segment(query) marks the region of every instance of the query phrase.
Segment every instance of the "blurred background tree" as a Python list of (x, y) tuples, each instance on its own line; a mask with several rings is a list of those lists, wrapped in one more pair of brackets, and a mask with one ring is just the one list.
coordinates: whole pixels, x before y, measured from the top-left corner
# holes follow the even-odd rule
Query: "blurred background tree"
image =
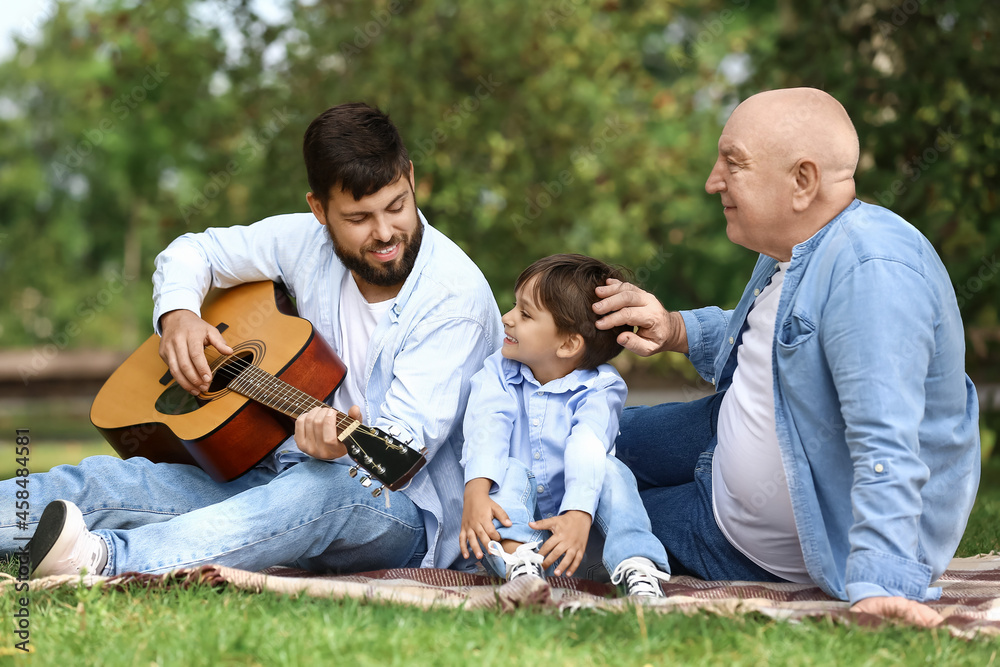
[[(969, 371), (979, 380), (1000, 377), (998, 226), (989, 224), (996, 211), (1000, 69), (1000, 5), (962, 0), (932, 3), (913, 0), (768, 1), (494, 0), (268, 2), (283, 11), (263, 16), (260, 0), (96, 0), (78, 4), (57, 3), (34, 40), (17, 42), (14, 54), (0, 65), (0, 260), (6, 287), (0, 295), (0, 340), (5, 348), (43, 346), (132, 348), (151, 332), (150, 278), (156, 253), (181, 232), (246, 223), (277, 213), (307, 210), (299, 144), (307, 123), (322, 110), (339, 102), (362, 100), (388, 111), (403, 134), (416, 167), (418, 203), (430, 221), (457, 241), (486, 272), (502, 308), (511, 301), (514, 277), (535, 258), (557, 252), (583, 252), (625, 266), (669, 308), (735, 304), (756, 256), (728, 242), (717, 198), (703, 192), (721, 128), (735, 104), (758, 89), (805, 84), (826, 89), (844, 103), (858, 127), (863, 152), (857, 180), (859, 197), (897, 211), (924, 232), (939, 251), (953, 277), (969, 333)], [(624, 358), (620, 364), (659, 373), (689, 373), (682, 361)]]

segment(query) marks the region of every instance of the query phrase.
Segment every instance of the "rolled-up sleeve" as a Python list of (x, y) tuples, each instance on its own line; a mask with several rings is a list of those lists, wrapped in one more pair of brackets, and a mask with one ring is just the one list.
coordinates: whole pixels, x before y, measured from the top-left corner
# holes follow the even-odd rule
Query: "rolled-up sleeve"
[(625, 381), (616, 373), (610, 372), (601, 377), (604, 381), (582, 392), (572, 400), (568, 406), (572, 413), (571, 431), (567, 439), (564, 458), (565, 478), (565, 491), (559, 511), (580, 510), (594, 516), (603, 484), (605, 471), (605, 459), (612, 448), (618, 432), (619, 422), (627, 392)]
[(504, 370), (502, 366), (502, 355), (498, 352), (487, 359), (483, 368), (472, 379), (468, 405), (465, 413), (462, 464), (465, 470), (465, 482), (478, 478), (487, 478), (493, 482), (491, 491), (495, 490), (506, 469), (511, 448), (510, 443), (516, 418), (518, 413), (516, 398), (504, 381)]

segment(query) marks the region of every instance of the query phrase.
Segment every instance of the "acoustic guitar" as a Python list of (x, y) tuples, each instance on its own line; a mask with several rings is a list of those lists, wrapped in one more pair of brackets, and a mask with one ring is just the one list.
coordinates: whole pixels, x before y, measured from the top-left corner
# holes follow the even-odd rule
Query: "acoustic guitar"
[(141, 456), (155, 462), (183, 463), (199, 466), (218, 482), (231, 481), (253, 468), (294, 432), (294, 418), (318, 406), (336, 411), (340, 438), (355, 464), (349, 471), (354, 478), (360, 468), (367, 472), (359, 481), (368, 488), (372, 476), (383, 484), (371, 492), (377, 497), (385, 486), (394, 491), (404, 486), (426, 462), (423, 452), (418, 452), (389, 433), (364, 425), (315, 398), (329, 399), (347, 374), (346, 366), (307, 320), (297, 317), (290, 298), (279, 285), (271, 282), (256, 282), (210, 293), (203, 304), (202, 318), (217, 327), (234, 351), (232, 355), (218, 355), (213, 348), (206, 348), (213, 374), (209, 389), (196, 397), (179, 386), (158, 354), (160, 338), (154, 334), (123, 362), (105, 383), (92, 404), (90, 420), (122, 458)]

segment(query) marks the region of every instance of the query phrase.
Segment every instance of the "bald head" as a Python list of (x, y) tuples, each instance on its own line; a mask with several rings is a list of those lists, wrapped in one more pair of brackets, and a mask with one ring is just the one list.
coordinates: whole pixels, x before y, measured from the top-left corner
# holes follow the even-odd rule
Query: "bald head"
[(807, 239), (849, 205), (855, 196), (854, 174), (859, 158), (859, 144), (857, 134), (843, 106), (827, 93), (809, 87), (762, 92), (747, 99), (734, 110), (720, 137), (718, 158), (706, 183), (706, 191), (720, 196), (727, 222), (727, 233), (733, 242), (782, 260), (789, 259), (795, 245)]
[(859, 157), (859, 145), (857, 133), (849, 116), (843, 106), (826, 92), (812, 88), (790, 88), (763, 92), (752, 96), (739, 105), (733, 113), (727, 126), (734, 123), (742, 125), (748, 130), (748, 148), (757, 154), (774, 160), (777, 167), (791, 169), (800, 159), (813, 160), (820, 167), (824, 186), (831, 186), (850, 181), (853, 196), (853, 178)]

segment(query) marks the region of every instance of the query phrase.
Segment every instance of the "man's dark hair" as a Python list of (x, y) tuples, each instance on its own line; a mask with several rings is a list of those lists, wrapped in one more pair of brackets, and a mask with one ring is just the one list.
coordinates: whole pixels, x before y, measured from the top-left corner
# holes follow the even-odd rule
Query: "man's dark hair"
[(556, 326), (560, 333), (575, 333), (581, 335), (585, 344), (584, 354), (578, 366), (582, 369), (593, 369), (615, 357), (623, 348), (616, 340), (619, 334), (632, 329), (626, 325), (607, 330), (596, 329), (595, 322), (600, 318), (591, 307), (598, 299), (595, 288), (606, 284), (606, 280), (610, 278), (627, 281), (624, 269), (610, 266), (599, 260), (578, 254), (559, 254), (539, 259), (522, 272), (515, 283), (515, 292), (533, 277), (539, 277), (534, 286), (534, 300), (551, 313)]
[(348, 103), (329, 108), (311, 122), (304, 135), (303, 152), (309, 185), (313, 194), (326, 207), (331, 189), (338, 185), (342, 191), (351, 193), (355, 201), (374, 193), (402, 177), (409, 177), (410, 162), (407, 151), (397, 130), (386, 113), (362, 103)]

